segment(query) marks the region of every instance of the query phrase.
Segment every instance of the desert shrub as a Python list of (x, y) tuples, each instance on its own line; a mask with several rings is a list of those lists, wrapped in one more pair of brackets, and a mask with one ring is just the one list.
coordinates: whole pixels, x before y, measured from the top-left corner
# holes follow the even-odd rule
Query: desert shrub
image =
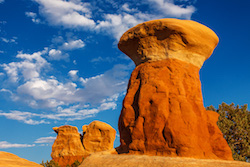
[(77, 160), (70, 166), (73, 167), (78, 167), (81, 163)]
[(65, 167), (77, 167), (81, 164), (77, 159), (73, 164), (69, 165), (69, 164)]
[(56, 162), (52, 160), (48, 162), (48, 159), (44, 164), (44, 161), (42, 161), (41, 165), (45, 167), (61, 167), (57, 164), (59, 163), (56, 163)]
[(233, 156), (234, 160), (242, 161), (246, 161), (249, 162), (250, 158), (250, 143), (249, 145), (250, 139), (250, 113), (247, 109), (247, 105), (244, 105), (240, 107), (239, 105), (235, 106), (233, 103), (229, 105), (225, 103), (223, 103), (218, 107), (220, 108), (216, 109), (212, 106), (207, 107), (206, 109), (215, 111), (219, 114), (220, 114), (217, 124), (232, 151)]

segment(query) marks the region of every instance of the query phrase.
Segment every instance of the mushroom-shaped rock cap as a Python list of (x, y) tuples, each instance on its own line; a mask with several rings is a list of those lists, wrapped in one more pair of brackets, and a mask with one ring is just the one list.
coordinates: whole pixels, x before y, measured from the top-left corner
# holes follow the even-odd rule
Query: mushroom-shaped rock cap
[(204, 61), (210, 57), (214, 49), (217, 45), (219, 40), (216, 34), (212, 30), (205, 26), (201, 24), (194, 21), (189, 20), (169, 19), (160, 19), (142, 23), (130, 29), (124, 33), (119, 42), (118, 48), (132, 59), (136, 65), (147, 62), (162, 60), (170, 58), (177, 59), (190, 63), (200, 68), (203, 65)]

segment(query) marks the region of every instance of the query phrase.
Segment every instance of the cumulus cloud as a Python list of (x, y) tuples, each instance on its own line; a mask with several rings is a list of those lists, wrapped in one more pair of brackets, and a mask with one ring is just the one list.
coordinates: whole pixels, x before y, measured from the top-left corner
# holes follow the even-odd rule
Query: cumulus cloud
[(166, 15), (170, 17), (174, 17), (190, 19), (192, 14), (195, 12), (195, 7), (191, 5), (184, 7), (182, 5), (178, 5), (174, 4), (174, 1), (168, 0), (149, 0), (150, 2), (154, 2), (153, 3), (158, 10), (162, 12)]
[[(116, 40), (120, 38), (123, 33), (128, 29), (142, 22), (154, 19), (172, 17), (186, 19), (190, 19), (192, 15), (195, 11), (195, 7), (191, 5), (191, 1), (169, 0), (148, 0), (142, 3), (132, 2), (128, 2), (121, 4), (114, 1), (107, 0), (95, 2), (85, 3), (78, 1), (71, 0), (67, 1), (63, 0), (56, 0), (52, 1), (48, 0), (35, 0), (39, 5), (39, 11), (51, 25), (62, 26), (69, 28), (81, 28), (84, 30), (89, 30), (97, 32), (103, 32), (115, 38)], [(111, 4), (113, 11), (105, 9)], [(103, 11), (111, 11), (108, 13)], [(96, 15), (92, 15), (93, 12)]]
[(65, 42), (60, 48), (63, 50), (72, 50), (82, 48), (85, 46), (84, 42), (80, 39), (76, 40), (72, 40), (68, 42)]
[(123, 92), (126, 90), (128, 78), (131, 70), (134, 66), (132, 64), (128, 65), (124, 65), (120, 64), (116, 65), (111, 69), (101, 74), (90, 77), (85, 77), (78, 76), (78, 70), (70, 70), (68, 74), (71, 80), (59, 81), (56, 77), (50, 76), (46, 76), (46, 72), (42, 77), (41, 74), (45, 71), (45, 67), (49, 63), (41, 56), (48, 52), (46, 48), (44, 51), (27, 54), (21, 52), (15, 57), (19, 58), (19, 61), (2, 65), (8, 77), (12, 81), (17, 81), (24, 77), (22, 81), (18, 82), (16, 89), (9, 90), (3, 87), (0, 91), (10, 93), (11, 97), (15, 97), (14, 101), (21, 101), (28, 104), (30, 107), (39, 109), (44, 108), (54, 111), (52, 113), (46, 112), (36, 113), (13, 110), (6, 112), (0, 111), (0, 116), (6, 117), (8, 119), (16, 120), (23, 123), (32, 125), (47, 124), (51, 123), (51, 121), (55, 121), (68, 120), (66, 121), (80, 120), (91, 117), (102, 111), (116, 109), (116, 102), (119, 96), (124, 96)]
[(68, 72), (69, 76), (73, 79), (71, 80), (77, 80), (78, 78), (78, 74), (77, 76), (78, 70), (71, 70)]
[(56, 0), (50, 1), (52, 0), (35, 0), (40, 6), (39, 5), (40, 12), (47, 20), (50, 24), (55, 25), (59, 25), (63, 26), (67, 28), (74, 28), (78, 27), (85, 28), (91, 28), (95, 26), (95, 22), (91, 19), (91, 13), (89, 4), (78, 1), (74, 1)]
[[(104, 99), (118, 93), (125, 91), (128, 83), (124, 81), (129, 76), (128, 67), (124, 65), (117, 65), (112, 69), (107, 71), (103, 74), (88, 78), (79, 77), (79, 81), (81, 82), (82, 88), (79, 88), (76, 84), (72, 82), (68, 82), (64, 83), (60, 82), (55, 78), (49, 78), (45, 80), (40, 78), (36, 78), (32, 79), (21, 85), (17, 89), (17, 95), (21, 97), (25, 97), (25, 100), (32, 106), (36, 108), (37, 106), (41, 107), (50, 108), (56, 107), (62, 105), (69, 105), (75, 103), (85, 103), (98, 104)], [(77, 71), (72, 71), (68, 74), (76, 80)]]
[[(11, 82), (18, 82), (19, 79), (29, 80), (30, 79), (39, 77), (41, 69), (49, 66), (49, 63), (40, 55), (47, 53), (47, 49), (44, 49), (46, 50), (40, 52), (36, 52), (32, 54), (25, 54), (21, 52), (18, 53), (16, 57), (17, 58), (21, 59), (21, 61), (19, 62), (12, 62), (8, 64), (3, 64), (1, 65), (6, 72)], [(21, 79), (20, 77), (21, 75)]]
[(35, 78), (29, 81), (28, 81), (22, 85), (17, 88), (17, 92), (20, 96), (24, 95), (28, 96), (27, 98), (33, 99), (38, 102), (39, 102), (40, 106), (43, 107), (41, 106), (52, 108), (57, 106), (60, 105), (71, 103), (78, 100), (76, 99), (79, 98), (75, 96), (75, 94), (78, 90), (76, 87), (78, 86), (72, 82), (65, 83), (65, 84), (60, 82), (54, 78), (49, 78), (45, 80), (44, 80), (40, 78)]
[(69, 54), (65, 53), (64, 53), (60, 50), (54, 49), (52, 49), (50, 50), (48, 56), (49, 54), (48, 59), (51, 60), (68, 60), (69, 58)]
[(13, 144), (15, 143), (10, 143), (6, 141), (0, 141), (0, 149), (15, 148), (21, 148), (34, 147), (35, 145), (36, 144), (29, 145), (31, 144), (15, 144), (17, 143)]
[[(11, 96), (16, 98), (11, 100), (15, 101), (21, 101), (28, 104), (31, 108), (41, 108), (54, 109), (60, 107), (67, 108), (73, 105), (80, 104), (82, 107), (86, 104), (91, 104), (92, 108), (102, 104), (103, 99), (109, 98), (115, 94), (119, 94), (126, 90), (128, 77), (133, 65), (122, 65), (120, 64), (116, 65), (111, 69), (101, 74), (89, 77), (85, 77), (78, 76), (78, 70), (70, 70), (68, 73), (69, 79), (60, 82), (56, 77), (46, 75), (46, 67), (50, 67), (50, 64), (41, 56), (44, 54), (50, 54), (46, 48), (44, 51), (36, 52), (32, 54), (26, 54), (21, 52), (15, 57), (19, 58), (19, 61), (1, 65), (7, 75), (7, 79), (18, 84), (15, 89), (11, 89)], [(18, 115), (17, 120), (31, 124), (47, 123), (45, 122), (33, 122), (29, 118), (36, 116), (28, 113), (12, 112), (10, 113), (1, 113), (2, 116), (6, 116), (10, 119), (14, 119), (14, 115)], [(0, 92), (7, 92), (8, 88), (2, 87)], [(104, 110), (104, 103), (97, 111)], [(112, 110), (115, 107), (111, 107)], [(77, 109), (81, 111), (81, 108)]]
[(36, 139), (37, 140), (33, 143), (53, 143), (56, 138), (57, 137), (53, 137), (49, 136), (51, 137), (43, 137)]

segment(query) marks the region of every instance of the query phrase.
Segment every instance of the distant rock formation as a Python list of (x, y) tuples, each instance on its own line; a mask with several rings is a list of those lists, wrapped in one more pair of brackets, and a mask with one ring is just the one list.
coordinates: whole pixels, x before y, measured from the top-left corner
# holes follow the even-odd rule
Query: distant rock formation
[(0, 151), (0, 167), (43, 167), (43, 166), (38, 164), (34, 162), (29, 161), (25, 159), (18, 157), (18, 156), (11, 153)]
[(82, 160), (85, 155), (85, 151), (83, 146), (81, 142), (81, 136), (79, 132), (78, 131), (77, 127), (66, 125), (58, 128), (59, 127), (54, 127), (53, 130), (57, 133), (57, 137), (52, 147), (52, 151), (51, 156), (54, 161), (58, 163), (61, 167), (65, 167), (67, 164), (71, 165), (73, 163), (77, 160), (80, 162), (82, 162)]
[(105, 151), (113, 149), (114, 142), (116, 134), (116, 131), (109, 125), (105, 123), (98, 121), (94, 121), (88, 125), (84, 125), (82, 128), (83, 132), (83, 137), (82, 142), (86, 151), (88, 155), (95, 152)]
[(86, 157), (95, 152), (105, 151), (113, 149), (113, 145), (115, 138), (116, 131), (109, 125), (105, 123), (98, 121), (94, 121), (88, 125), (83, 125), (83, 134), (81, 135), (78, 131), (77, 127), (67, 125), (59, 127), (54, 127), (53, 130), (57, 133), (57, 137), (52, 147), (52, 151), (51, 155), (52, 159), (56, 162), (62, 167), (66, 167), (67, 164), (72, 165), (77, 159), (80, 163)]
[(205, 110), (201, 90), (201, 84), (199, 78), (199, 71), (205, 60), (209, 58), (218, 42), (218, 37), (212, 30), (205, 26), (196, 22), (188, 20), (168, 19), (161, 19), (143, 23), (136, 26), (124, 33), (119, 42), (118, 47), (135, 62), (136, 66), (131, 76), (119, 120), (119, 126), (121, 146), (117, 149), (119, 153), (141, 154), (168, 156), (174, 156), (215, 159), (233, 160), (231, 151), (216, 123), (218, 119), (218, 114), (214, 112)]

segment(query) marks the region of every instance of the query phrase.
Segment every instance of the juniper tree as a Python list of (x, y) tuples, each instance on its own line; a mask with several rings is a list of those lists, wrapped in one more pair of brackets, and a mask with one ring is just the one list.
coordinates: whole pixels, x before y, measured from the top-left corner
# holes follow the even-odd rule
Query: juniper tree
[(250, 146), (249, 142), (250, 134), (250, 113), (247, 109), (247, 105), (246, 104), (240, 107), (239, 105), (235, 106), (233, 103), (229, 105), (225, 103), (223, 103), (218, 107), (220, 108), (216, 109), (212, 106), (207, 107), (206, 109), (215, 111), (220, 114), (217, 124), (222, 133), (223, 133), (224, 137), (228, 143), (230, 148), (231, 148), (234, 160), (245, 161), (249, 161), (250, 157)]

